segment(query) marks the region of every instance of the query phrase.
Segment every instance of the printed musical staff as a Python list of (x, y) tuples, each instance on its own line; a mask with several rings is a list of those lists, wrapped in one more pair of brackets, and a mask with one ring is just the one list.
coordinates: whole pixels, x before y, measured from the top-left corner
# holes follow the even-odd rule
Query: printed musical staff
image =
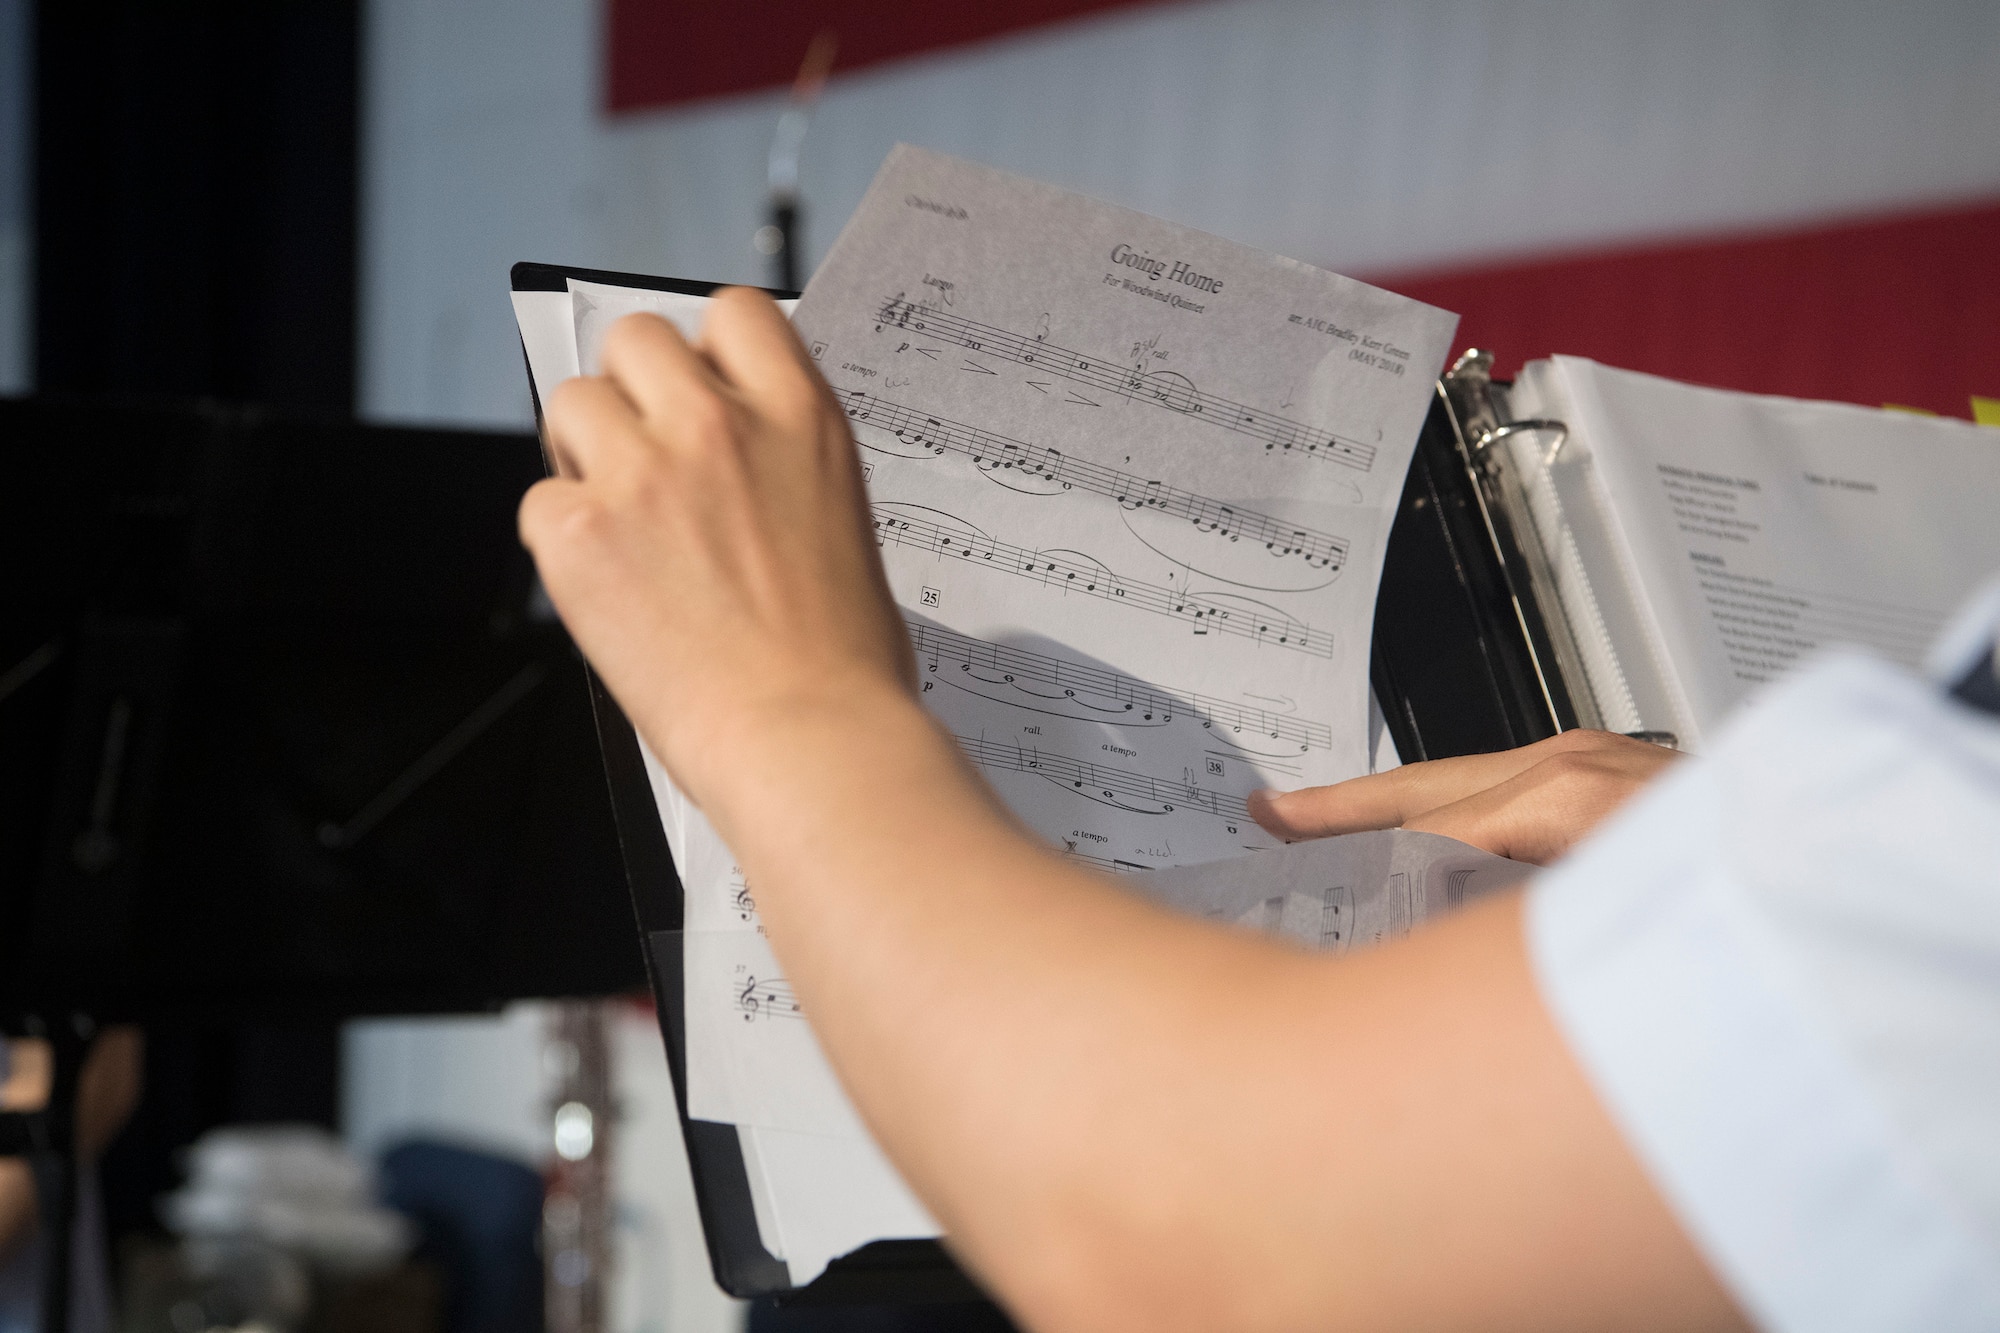
[(1254, 603), (1232, 604), (1211, 594), (1190, 594), (1177, 589), (1119, 577), (1102, 567), (1060, 552), (1031, 551), (979, 534), (944, 526), (920, 516), (875, 508), (874, 525), (879, 542), (910, 547), (1012, 573), (1064, 591), (1108, 600), (1187, 622), (1196, 635), (1215, 633), (1247, 638), (1319, 657), (1333, 656), (1332, 632), (1314, 629), (1278, 612)]
[(1162, 867), (1123, 859), (1104, 856), (1083, 851), (1073, 846), (1066, 846), (1062, 852), (1065, 857), (1113, 874), (1132, 874), (1145, 873)]
[(729, 886), (731, 909), (744, 923), (758, 923), (759, 931), (763, 928), (758, 920), (755, 901), (740, 867), (732, 866), (729, 878)]
[(899, 296), (884, 302), (878, 314), (877, 329), (894, 328), (958, 344), (974, 352), (1004, 360), (1139, 401), (1148, 402), (1263, 442), (1266, 452), (1298, 453), (1365, 472), (1372, 468), (1376, 447), (1201, 391), (1181, 375), (1169, 373), (1146, 374), (1117, 363), (964, 318), (947, 310), (930, 308)]
[(1171, 813), (1180, 808), (1197, 809), (1225, 819), (1250, 821), (1243, 798), (1193, 785), (1110, 767), (1010, 741), (997, 741), (960, 735), (956, 737), (969, 759), (985, 767), (1034, 774), (1089, 795), (1125, 806), (1127, 799), (1163, 806), (1161, 813)]
[(760, 978), (750, 976), (739, 978), (735, 985), (735, 1006), (746, 1022), (753, 1022), (760, 1018), (804, 1018), (803, 1013), (788, 981), (782, 978)]
[(1216, 727), (1296, 743), (1302, 750), (1332, 747), (1332, 731), (1327, 723), (1271, 711), (1196, 693), (1172, 693), (1106, 668), (1084, 665), (1019, 647), (996, 644), (929, 624), (911, 623), (908, 628), (919, 661), (935, 667), (952, 662), (965, 669), (989, 671), (1009, 681), (1026, 681), (1067, 693), (1117, 703), (1136, 720), (1146, 722), (1185, 714)]
[(985, 471), (1014, 471), (1030, 477), (1111, 497), (1128, 508), (1153, 510), (1190, 521), (1197, 528), (1224, 538), (1258, 542), (1276, 557), (1299, 556), (1307, 565), (1336, 572), (1343, 567), (1349, 547), (1346, 540), (1115, 469), (1047, 447), (1031, 445), (966, 424), (938, 418), (857, 389), (843, 394), (843, 406), (852, 421), (888, 432), (905, 442), (937, 454), (952, 453), (965, 457)]

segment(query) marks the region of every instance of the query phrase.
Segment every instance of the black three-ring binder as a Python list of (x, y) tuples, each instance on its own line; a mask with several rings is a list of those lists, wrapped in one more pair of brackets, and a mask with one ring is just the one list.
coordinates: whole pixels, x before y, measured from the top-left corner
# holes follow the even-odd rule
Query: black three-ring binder
[[(1468, 351), (1440, 381), (1419, 440), (1389, 539), (1374, 624), (1371, 676), (1390, 733), (1404, 761), (1492, 751), (1522, 745), (1579, 725), (1580, 671), (1531, 535), (1515, 531), (1503, 455), (1489, 445), (1518, 430), (1562, 431), (1558, 422), (1510, 422), (1489, 378), (1491, 356)], [(736, 1126), (690, 1119), (686, 1111), (686, 1044), (682, 968), (683, 896), (632, 726), (593, 672), (589, 686), (629, 886), (645, 952), (713, 1273), (731, 1295), (829, 1303), (965, 1301), (983, 1296), (937, 1241), (877, 1241), (839, 1259), (806, 1288), (792, 1288), (787, 1266), (762, 1245)], [(514, 291), (566, 291), (570, 279), (703, 296), (721, 284), (522, 262), (511, 271)]]

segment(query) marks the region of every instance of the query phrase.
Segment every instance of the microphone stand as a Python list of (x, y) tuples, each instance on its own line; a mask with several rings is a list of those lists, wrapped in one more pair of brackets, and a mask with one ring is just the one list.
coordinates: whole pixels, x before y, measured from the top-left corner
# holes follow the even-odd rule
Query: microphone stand
[(837, 51), (837, 36), (830, 30), (823, 30), (811, 41), (794, 83), (790, 103), (778, 121), (767, 159), (768, 204), (767, 223), (755, 233), (755, 248), (772, 259), (772, 286), (787, 293), (801, 290), (804, 276), (801, 263), (802, 213), (799, 195), (799, 155), (814, 106), (823, 90)]

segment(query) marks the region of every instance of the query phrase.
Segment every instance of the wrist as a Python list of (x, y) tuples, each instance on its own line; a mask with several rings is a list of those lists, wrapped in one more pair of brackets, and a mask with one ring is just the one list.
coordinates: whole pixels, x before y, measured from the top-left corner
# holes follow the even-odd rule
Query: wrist
[(741, 693), (725, 707), (665, 706), (639, 725), (683, 790), (719, 825), (729, 810), (744, 804), (768, 805), (777, 792), (842, 781), (841, 773), (854, 774), (873, 766), (890, 750), (905, 748), (922, 733), (936, 732), (927, 714), (900, 682), (858, 671), (845, 677), (821, 676), (809, 682)]
[(993, 836), (1015, 837), (1011, 819), (967, 763), (955, 739), (909, 693), (898, 688), (871, 688), (834, 696), (821, 693), (775, 701), (745, 719), (703, 775), (706, 785), (697, 800), (742, 867), (762, 886), (759, 901), (768, 923), (788, 915), (788, 886), (842, 879), (837, 865), (862, 876), (901, 876), (940, 840), (962, 851)]

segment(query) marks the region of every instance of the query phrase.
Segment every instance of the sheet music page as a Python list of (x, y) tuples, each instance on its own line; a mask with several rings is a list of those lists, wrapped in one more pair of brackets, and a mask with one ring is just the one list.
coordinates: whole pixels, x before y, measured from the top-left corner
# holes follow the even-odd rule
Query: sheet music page
[(1367, 658), (1380, 553), (1455, 317), (1355, 281), (1040, 184), (905, 146), (897, 148), (802, 300), (795, 322), (851, 420), (864, 457), (884, 560), (912, 626), (930, 702), (1029, 822), (1080, 856), (1144, 867), (1207, 860), (1268, 843), (1242, 820), (1241, 796), (1259, 784), (1327, 781), (1367, 771)]
[[(1703, 388), (1560, 356), (1523, 373), (1514, 409), (1569, 417), (1576, 457), (1551, 469), (1575, 468), (1570, 491), (1585, 477), (1610, 520), (1615, 550), (1605, 559), (1632, 588), (1644, 634), (1625, 632), (1619, 656), (1652, 658), (1665, 677), (1675, 719), (1665, 722), (1691, 748), (1749, 694), (1824, 645), (1859, 644), (1914, 667), (1953, 609), (2000, 565), (2000, 436), (1973, 423)], [(1607, 604), (1607, 626), (1620, 616)], [(1633, 671), (1634, 696), (1645, 694)]]
[[(925, 700), (1026, 824), (1082, 863), (1118, 873), (1219, 860), (1273, 844), (1248, 818), (1243, 798), (1256, 787), (1329, 782), (1369, 770), (1367, 662), (1381, 551), (1455, 317), (1358, 282), (1102, 203), (910, 147), (897, 148), (801, 302), (794, 320), (855, 428), (886, 566), (917, 650)], [(690, 1113), (797, 1132), (855, 1134), (859, 1127), (803, 1023), (786, 1018), (790, 993), (743, 903), (755, 889), (725, 877), (717, 871), (687, 875)], [(583, 365), (592, 366), (593, 322), (634, 302), (573, 283)], [(701, 859), (688, 837), (682, 866)]]
[(830, 1261), (873, 1240), (926, 1238), (940, 1235), (940, 1229), (871, 1140), (793, 1133), (761, 1127), (744, 1127), (739, 1131), (746, 1143), (746, 1165), (753, 1163), (774, 1216), (780, 1256), (786, 1261), (793, 1284), (802, 1286), (818, 1275)]
[[(1079, 861), (1116, 872), (1212, 861), (1271, 843), (1247, 818), (1243, 798), (1256, 786), (1324, 782), (1368, 771), (1367, 660), (1375, 588), (1389, 520), (1454, 322), (1452, 316), (1356, 282), (1101, 203), (905, 147), (894, 153), (794, 317), (856, 430), (891, 584), (908, 618), (929, 704), (1026, 822)], [(788, 990), (757, 927), (753, 891), (702, 819), (653, 772), (687, 894), (690, 1111), (698, 1117), (849, 1136), (860, 1128), (803, 1022), (787, 1020)], [(604, 327), (617, 315), (647, 308), (689, 325), (698, 300), (572, 281), (579, 361), (592, 371)]]
[[(903, 147), (890, 160), (794, 317), (860, 442), (882, 553), (919, 657), (926, 700), (1028, 825), (1080, 862), (1118, 873), (1211, 862), (1272, 844), (1248, 819), (1243, 800), (1254, 787), (1334, 781), (1370, 768), (1367, 656), (1382, 546), (1455, 318), (1342, 277), (997, 172)], [(684, 890), (689, 1113), (798, 1145), (790, 1157), (844, 1161), (870, 1201), (852, 1231), (830, 1214), (793, 1262), (801, 1281), (827, 1257), (869, 1239), (867, 1217), (924, 1217), (871, 1146), (762, 935), (751, 886), (712, 829), (647, 752), (647, 766)], [(603, 332), (618, 315), (649, 309), (694, 332), (703, 299), (571, 280), (574, 364), (595, 373)], [(1386, 878), (1356, 901), (1413, 901)]]

